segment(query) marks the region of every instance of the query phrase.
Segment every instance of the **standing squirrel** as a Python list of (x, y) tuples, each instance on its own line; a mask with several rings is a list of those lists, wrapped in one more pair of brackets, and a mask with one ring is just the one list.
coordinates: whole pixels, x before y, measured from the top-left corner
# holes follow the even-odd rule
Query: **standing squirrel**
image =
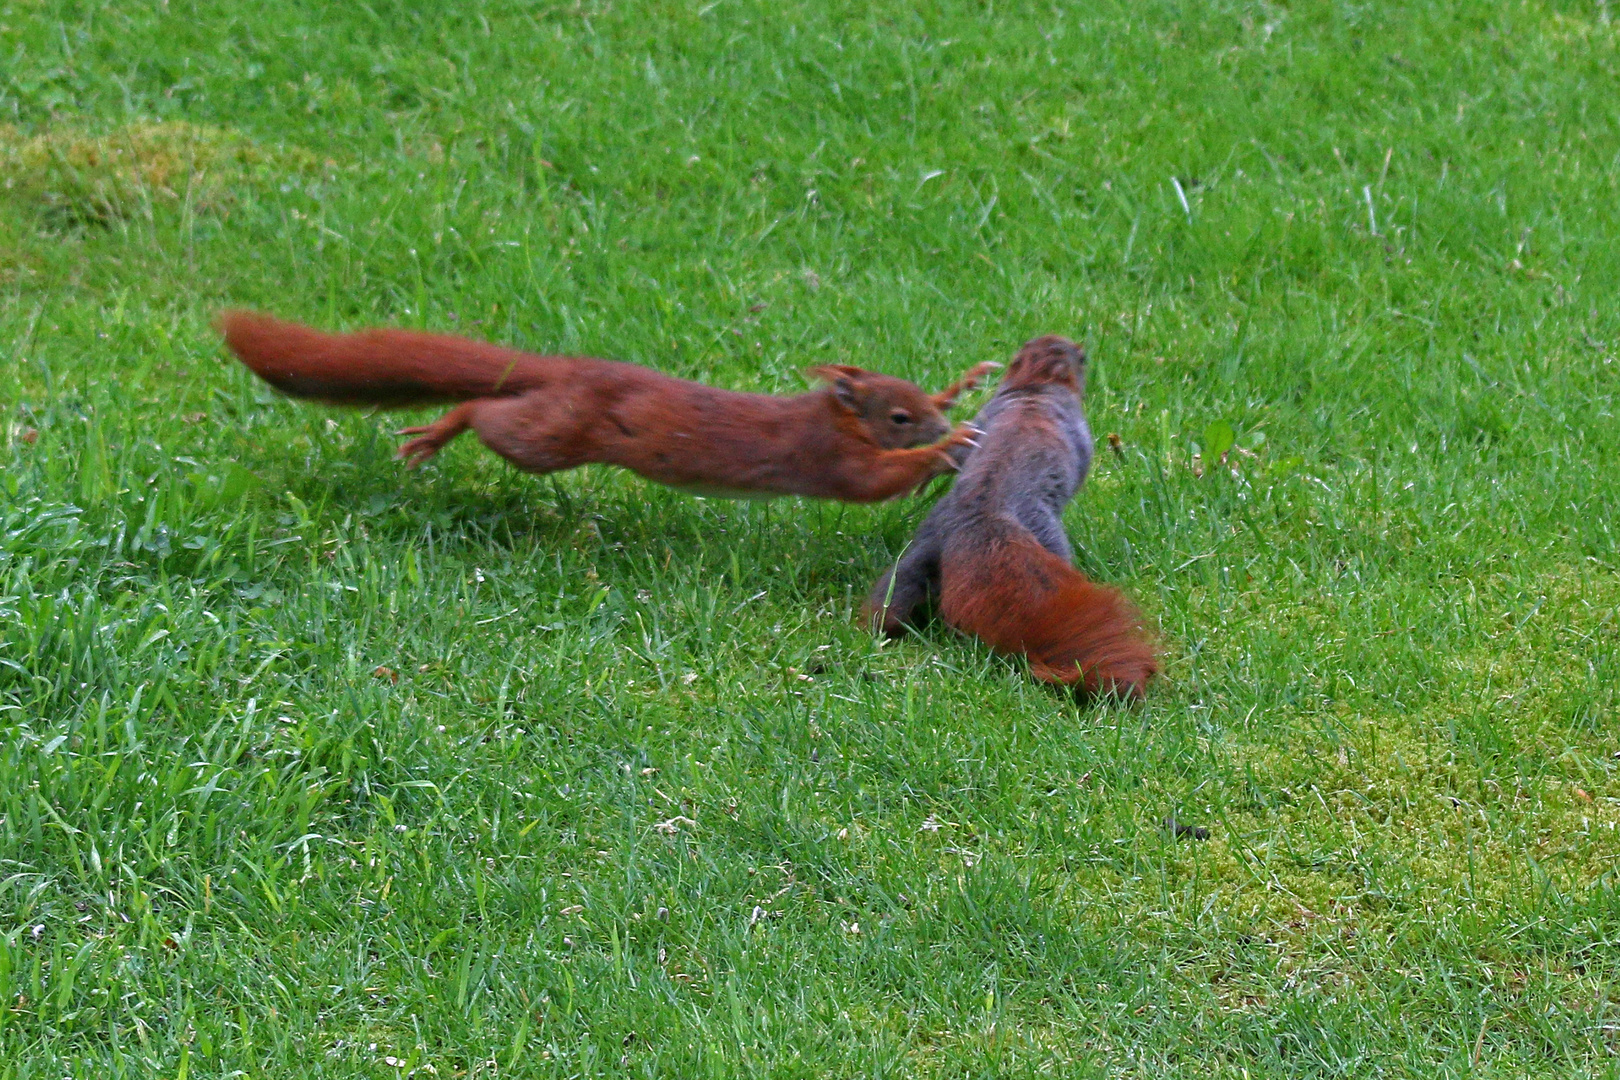
[(897, 635), (934, 601), (945, 623), (979, 637), (999, 652), (1028, 654), (1031, 674), (1044, 681), (1083, 687), (1088, 693), (1140, 697), (1158, 662), (1134, 606), (1116, 589), (1090, 582), (1071, 565), (1071, 548), (1060, 517), (1090, 468), (1094, 445), (1082, 408), (1086, 359), (1080, 348), (1067, 339), (1047, 335), (1024, 344), (995, 393), (974, 421), (983, 431), (950, 492), (935, 505), (895, 565), (876, 582), (867, 603), (868, 618), (887, 635)]
[(413, 468), (470, 427), (487, 447), (525, 471), (542, 474), (594, 463), (615, 464), (660, 483), (701, 493), (743, 497), (798, 495), (861, 503), (895, 498), (950, 470), (974, 442), (976, 429), (964, 424), (953, 431), (942, 413), (996, 364), (979, 364), (946, 390), (931, 396), (910, 382), (842, 364), (812, 368), (808, 374), (828, 384), (813, 392), (787, 397), (729, 391), (669, 376), (638, 365), (590, 358), (536, 355), (454, 336), (394, 329), (330, 334), (258, 313), (227, 311), (218, 320), (228, 346), (257, 375), (289, 395), (343, 405), (397, 407), (444, 401), (463, 402), (434, 423), (401, 431), (413, 436), (397, 453)]

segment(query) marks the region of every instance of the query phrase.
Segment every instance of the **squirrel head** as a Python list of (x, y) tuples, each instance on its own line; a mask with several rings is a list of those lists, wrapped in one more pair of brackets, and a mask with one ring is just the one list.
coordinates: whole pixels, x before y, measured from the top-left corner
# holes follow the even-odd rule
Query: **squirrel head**
[(838, 409), (852, 417), (872, 441), (886, 449), (902, 449), (937, 442), (950, 432), (950, 425), (934, 401), (918, 387), (908, 381), (847, 365), (825, 365), (810, 369), (807, 374), (828, 384), (827, 391)]
[(1008, 368), (1001, 384), (1003, 389), (1049, 384), (1069, 385), (1078, 395), (1084, 391), (1086, 357), (1082, 348), (1073, 341), (1057, 335), (1047, 335), (1025, 342)]

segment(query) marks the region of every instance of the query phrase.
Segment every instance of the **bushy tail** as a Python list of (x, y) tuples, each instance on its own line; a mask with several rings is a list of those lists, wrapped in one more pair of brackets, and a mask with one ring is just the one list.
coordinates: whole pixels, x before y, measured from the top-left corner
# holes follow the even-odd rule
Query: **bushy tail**
[(229, 348), (257, 375), (289, 395), (347, 405), (398, 406), (516, 394), (553, 380), (568, 359), (539, 356), (454, 336), (393, 329), (376, 329), (344, 334), (330, 334), (258, 313), (227, 310), (216, 321)]
[(1159, 664), (1135, 606), (1118, 590), (1091, 582), (1066, 561), (1046, 549), (1030, 533), (1015, 526), (1002, 536), (963, 548), (947, 545), (942, 566), (941, 614), (947, 623), (981, 638), (999, 652), (1028, 654), (1032, 675), (1046, 682), (1083, 686), (1087, 692), (1139, 698)]

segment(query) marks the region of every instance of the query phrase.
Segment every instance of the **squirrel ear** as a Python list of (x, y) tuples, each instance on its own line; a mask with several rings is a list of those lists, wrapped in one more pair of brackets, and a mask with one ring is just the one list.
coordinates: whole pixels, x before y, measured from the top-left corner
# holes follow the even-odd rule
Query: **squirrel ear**
[(1021, 377), (1049, 380), (1075, 380), (1083, 378), (1086, 361), (1084, 350), (1074, 342), (1056, 335), (1048, 335), (1025, 342), (1008, 371), (1010, 377), (1016, 370)]
[(839, 378), (856, 379), (867, 373), (862, 369), (851, 365), (841, 364), (830, 364), (813, 367), (807, 370), (806, 375), (813, 379), (817, 379), (830, 383), (836, 382)]
[(810, 377), (827, 382), (832, 390), (836, 401), (845, 409), (851, 412), (859, 412), (857, 388), (859, 377), (865, 373), (861, 369), (848, 365), (835, 364), (818, 366), (810, 369), (807, 373)]
[(859, 413), (859, 404), (854, 380), (847, 377), (839, 377), (833, 381), (832, 386), (834, 397), (843, 408), (852, 413)]

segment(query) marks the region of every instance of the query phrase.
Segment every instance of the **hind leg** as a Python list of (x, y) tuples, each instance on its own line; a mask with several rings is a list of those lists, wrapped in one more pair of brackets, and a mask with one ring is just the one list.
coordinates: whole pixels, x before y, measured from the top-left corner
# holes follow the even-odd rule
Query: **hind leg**
[(475, 401), (463, 404), (453, 409), (433, 424), (402, 429), (398, 434), (418, 436), (401, 445), (395, 456), (405, 461), (407, 468), (415, 468), (436, 454), (445, 445), (471, 426), (473, 413), (479, 402)]
[(942, 538), (931, 517), (920, 528), (895, 565), (879, 578), (870, 592), (865, 608), (868, 621), (872, 628), (892, 637), (900, 634), (909, 626), (916, 625), (938, 595), (940, 586), (940, 561)]
[(473, 403), (468, 422), (485, 446), (526, 472), (541, 474), (572, 468), (599, 459), (591, 432), (594, 418), (600, 411), (600, 405), (583, 393), (547, 389), (509, 398), (485, 399)]
[(566, 469), (594, 460), (590, 453), (589, 424), (578, 419), (590, 413), (574, 395), (532, 392), (518, 397), (484, 398), (463, 403), (432, 424), (401, 432), (418, 436), (402, 446), (397, 454), (413, 467), (426, 460), (462, 432), (472, 428), (484, 445), (526, 472), (541, 474)]

